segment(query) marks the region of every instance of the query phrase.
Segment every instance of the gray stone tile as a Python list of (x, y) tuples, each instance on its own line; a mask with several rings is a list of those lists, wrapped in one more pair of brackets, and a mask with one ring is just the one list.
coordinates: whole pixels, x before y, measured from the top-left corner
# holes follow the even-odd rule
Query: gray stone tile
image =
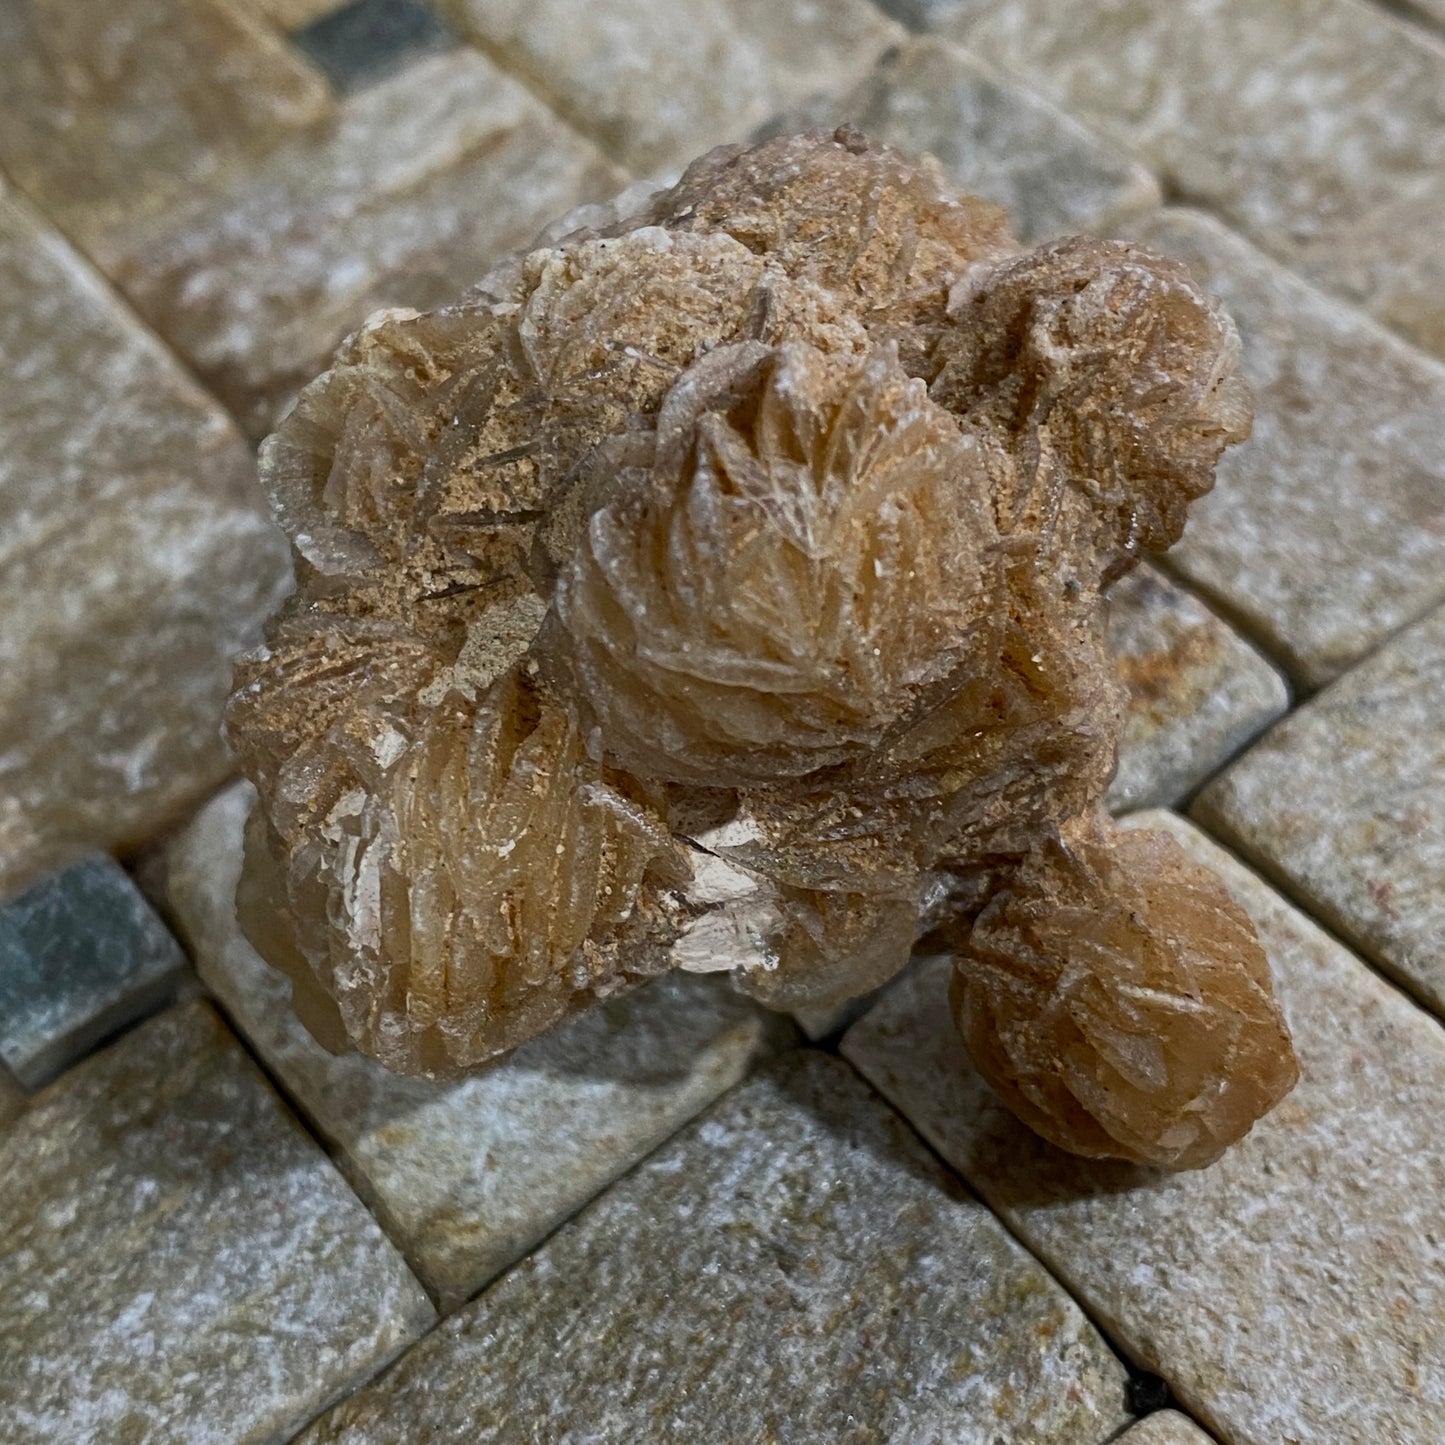
[(1150, 173), (1126, 152), (1092, 132), (1061, 110), (1001, 76), (956, 46), (937, 39), (920, 39), (888, 52), (866, 79), (840, 96), (820, 96), (763, 127), (768, 135), (851, 122), (871, 137), (910, 151), (934, 153), (960, 187), (1005, 206), (1016, 234), (1030, 242), (1076, 232), (1101, 230), (1159, 204), (1159, 187)]
[(1244, 371), (1256, 389), (1256, 421), (1252, 440), (1225, 453), (1215, 491), (1194, 505), (1183, 540), (1168, 555), (1166, 564), (1247, 629), (1308, 688), (1324, 684), (1389, 634), (1445, 599), (1445, 368), (1286, 272), (1216, 222), (1192, 213), (1167, 211), (1127, 227), (1130, 237), (1185, 262), (1201, 283), (1220, 296), (1242, 331)]
[(1139, 825), (1171, 827), (1193, 855), (1217, 870), (1260, 930), (1301, 1059), (1301, 1084), (1245, 1140), (1207, 1170), (1171, 1176), (1119, 1164), (1079, 1160), (1043, 1143), (1008, 1114), (969, 1065), (946, 1009), (947, 961), (910, 976), (845, 1037), (842, 1051), (893, 1101), (1141, 1366), (1163, 1375), (1188, 1411), (1230, 1445), (1274, 1445), (1290, 1440), (1359, 1445), (1445, 1439), (1445, 1035), (1435, 1022), (1224, 852), (1178, 818), (1139, 814)]
[(216, 721), (230, 686), (230, 657), (259, 640), (260, 624), (290, 586), (286, 545), (266, 516), (249, 450), (223, 414), (76, 254), (23, 203), (0, 192), (0, 506), (0, 897), (85, 852), (140, 844), (210, 791), (230, 770)]
[(6, 0), (0, 17), (0, 164), (84, 250), (103, 259), (111, 226), (164, 208), (234, 165), (252, 163), (284, 136), (322, 120), (333, 104), (323, 77), (248, 5), (229, 5), (219, 0), (108, 0), (101, 6), (38, 0)]
[(373, 1387), (345, 1402), (301, 1438), (309, 1445), (342, 1440), (359, 1445), (427, 1439), (587, 1441), (950, 1441), (954, 1445), (1104, 1441), (1123, 1421), (1124, 1371), (1082, 1313), (991, 1216), (938, 1167), (905, 1125), (835, 1059), (811, 1051), (753, 1077), (564, 1228), (464, 1313), (449, 1320)]
[(430, 53), (444, 52), (457, 44), (453, 32), (423, 0), (352, 0), (292, 30), (292, 40), (342, 93), (362, 88)]
[(430, 1325), (433, 1314), (420, 1287), (362, 1206), (290, 1116), (208, 1004), (192, 1001), (154, 1019), (35, 1098), (0, 1140), (0, 1418), (12, 1445), (108, 1445), (113, 1442), (190, 1445), (283, 1439), (329, 1401), (364, 1380)]
[(1202, 793), (1193, 810), (1200, 821), (1271, 875), (1379, 966), (1445, 1018), (1445, 613), (1444, 608), (1410, 628), (1274, 729)]
[(101, 854), (82, 861), (39, 882), (0, 910), (0, 1059), (27, 1088), (34, 1088), (75, 1061), (104, 1037), (158, 1007), (173, 991), (186, 962), (178, 944), (121, 867)]
[(816, 92), (837, 92), (863, 75), (886, 46), (902, 39), (905, 33), (866, 0), (704, 0), (609, 0), (606, 5), (559, 0), (435, 0), (462, 33), (472, 35), (546, 95), (557, 110), (624, 166), (638, 174), (684, 165), (716, 144), (743, 141), (757, 126)]
[(1289, 708), (1289, 690), (1283, 678), (1263, 657), (1193, 595), (1176, 586), (1147, 564), (1118, 582), (1111, 593), (1108, 639), (1129, 698), (1117, 773), (1107, 796), (1114, 812), (1178, 803)]
[(1211, 1445), (1210, 1438), (1186, 1416), (1174, 1411), (1159, 1411), (1147, 1417), (1118, 1437), (1118, 1445)]
[(1445, 50), (1422, 29), (1357, 0), (1190, 0), (1074, 0), (976, 0), (938, 24), (978, 53), (1132, 148), (1181, 195), (1217, 210), (1271, 254), (1440, 355), (1445, 353), (1445, 250), (1437, 244), (1445, 197)]
[(314, 1042), (290, 1011), (290, 984), (249, 948), (235, 922), (233, 897), (240, 869), (242, 827), (254, 794), (240, 784), (214, 799), (169, 846), (165, 887), (167, 901), (206, 981), (275, 1076), (336, 1151), (337, 1162), (444, 1308), (458, 1306), (739, 1079), (778, 1035), (770, 1021), (723, 980), (675, 975), (601, 1007), (525, 1048), (488, 1073), (448, 1086), (397, 1077), (361, 1056), (333, 1057)]
[(121, 288), (146, 318), (188, 361), (255, 438), (269, 431), (301, 386), (323, 369), (335, 344), (381, 305), (427, 308), (450, 301), (485, 272), (498, 254), (525, 242), (558, 213), (617, 191), (626, 178), (541, 106), (524, 87), (473, 50), (431, 57), (348, 99), (327, 128), (277, 149), (265, 163), (118, 238), (108, 266)]

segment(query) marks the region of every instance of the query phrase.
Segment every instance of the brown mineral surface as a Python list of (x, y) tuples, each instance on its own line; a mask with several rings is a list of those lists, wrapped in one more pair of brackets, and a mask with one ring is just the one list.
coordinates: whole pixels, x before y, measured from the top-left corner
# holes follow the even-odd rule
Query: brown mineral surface
[(778, 1008), (834, 1003), (876, 987), (904, 965), (923, 918), (957, 951), (955, 1014), (982, 1071), (1025, 1120), (1065, 1147), (1183, 1168), (1209, 1162), (1291, 1087), (1294, 1059), (1254, 930), (1215, 881), (1160, 834), (1117, 834), (1102, 808), (1121, 725), (1121, 693), (1105, 646), (1102, 592), (1147, 550), (1170, 546), (1226, 446), (1247, 436), (1251, 413), (1233, 325), (1180, 266), (1119, 243), (1072, 239), (1022, 250), (996, 207), (953, 190), (940, 168), (840, 129), (715, 150), (628, 215), (602, 209), (528, 254), (507, 258), (456, 304), (429, 313), (381, 312), (350, 339), (262, 452), (265, 483), (294, 550), (298, 590), (238, 674), (228, 734), (259, 795), (240, 892), (242, 918), (257, 949), (293, 977), (297, 1011), (329, 1048), (360, 1049), (399, 1071), (444, 1076), (482, 1065), (578, 1009), (672, 967), (733, 969), (739, 986)]

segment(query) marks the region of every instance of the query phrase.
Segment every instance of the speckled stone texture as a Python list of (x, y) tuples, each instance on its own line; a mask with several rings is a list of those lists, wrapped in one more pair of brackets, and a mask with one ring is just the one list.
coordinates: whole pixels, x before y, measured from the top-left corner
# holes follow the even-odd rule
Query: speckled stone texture
[(283, 1107), (209, 1006), (197, 1001), (174, 1008), (43, 1092), (0, 1139), (0, 1416), (7, 1445), (108, 1445), (112, 1442), (195, 1445), (282, 1440), (325, 1401), (360, 1383), (425, 1329), (433, 1317), (425, 1295), (369, 1216)]
[(1118, 1438), (1118, 1445), (1211, 1445), (1211, 1438), (1187, 1417), (1175, 1411), (1160, 1411), (1149, 1416), (1132, 1427)]
[(1013, 1120), (969, 1068), (942, 1005), (947, 965), (915, 971), (844, 1038), (843, 1051), (1034, 1250), (1141, 1366), (1164, 1375), (1185, 1408), (1230, 1445), (1274, 1445), (1290, 1440), (1356, 1445), (1437, 1440), (1445, 1436), (1445, 1038), (1438, 1025), (1259, 880), (1179, 819), (1148, 812), (1137, 823), (1170, 828), (1194, 856), (1219, 873), (1261, 932), (1301, 1059), (1302, 1079), (1294, 1092), (1243, 1141), (1207, 1170), (1170, 1177), (1123, 1165), (1085, 1163), (1049, 1147)]
[(313, 1040), (291, 1011), (289, 982), (262, 961), (238, 931), (234, 906), (243, 824), (255, 793), (240, 784), (214, 799), (167, 849), (166, 895), (204, 979), (267, 1065), (336, 1151), (337, 1162), (446, 1310), (463, 1302), (740, 1078), (783, 1029), (720, 980), (678, 975), (611, 1003), (517, 1052), (508, 1062), (486, 1074), (447, 1086), (402, 1078), (359, 1056), (332, 1057)]
[(1127, 227), (1131, 239), (1185, 262), (1200, 284), (1219, 294), (1242, 332), (1244, 371), (1256, 390), (1254, 436), (1221, 460), (1215, 490), (1192, 508), (1188, 529), (1165, 563), (1239, 621), (1308, 688), (1325, 683), (1392, 632), (1445, 599), (1445, 367), (1284, 271), (1216, 222), (1189, 212), (1167, 212)]
[(95, 855), (43, 880), (0, 909), (0, 1058), (26, 1087), (34, 1088), (78, 1058), (103, 1037), (155, 1008), (173, 989), (186, 961), (179, 946), (127, 875), (111, 858)]
[(1276, 728), (1201, 794), (1194, 811), (1202, 823), (1284, 883), (1288, 890), (1389, 974), (1445, 1017), (1445, 609), (1407, 630)]
[(190, 363), (256, 439), (269, 432), (300, 386), (324, 369), (334, 345), (379, 306), (432, 307), (449, 301), (485, 273), (498, 253), (525, 242), (561, 211), (612, 195), (626, 176), (553, 117), (521, 84), (473, 50), (428, 58), (347, 100), (329, 125), (278, 149), (268, 160), (158, 219), (131, 227), (115, 244), (110, 270), (136, 308)]
[(638, 174), (684, 165), (716, 144), (744, 140), (754, 128), (813, 93), (840, 90), (861, 77), (887, 45), (903, 40), (903, 31), (865, 0), (692, 0), (659, 5), (653, 0), (611, 0), (606, 4), (578, 4), (573, 0), (436, 0), (460, 33), (470, 34), (543, 92), (562, 115), (616, 160)]
[(1214, 491), (1194, 506), (1186, 533), (1164, 563), (1241, 621), (1308, 689), (1323, 685), (1391, 633), (1445, 598), (1445, 367), (1293, 276), (1216, 222), (1189, 211), (1165, 211), (1130, 228), (1131, 236), (1162, 254), (1182, 260), (1199, 282), (1220, 295), (1244, 337), (1244, 372), (1254, 387), (1254, 436), (1223, 458)]
[(1150, 173), (1131, 156), (1030, 91), (1007, 80), (952, 44), (936, 39), (918, 39), (887, 53), (873, 72), (843, 96), (820, 96), (765, 127), (769, 134), (850, 123), (873, 138), (909, 151), (934, 154), (960, 188), (1006, 206), (1014, 234), (1029, 243), (1083, 231), (1101, 231), (1159, 203), (1159, 187)]
[(63, 0), (9, 0), (0, 9), (0, 165), (89, 253), (104, 259), (112, 226), (167, 207), (232, 165), (252, 163), (284, 136), (320, 121), (333, 105), (325, 79), (248, 5), (216, 0), (108, 0), (102, 7)]
[(0, 191), (0, 468), (0, 897), (92, 848), (127, 847), (147, 839), (223, 780), (230, 767), (217, 726), (233, 655), (256, 642), (261, 621), (289, 587), (284, 540), (265, 517), (249, 452), (217, 406), (116, 300), (109, 288), (21, 201)]
[(838, 1060), (810, 1053), (754, 1077), (601, 1198), (465, 1312), (450, 1319), (379, 1383), (338, 1407), (301, 1438), (306, 1444), (409, 1445), (421, 1439), (619, 1443), (656, 1439), (712, 1441), (943, 1441), (972, 1445), (1018, 1440), (1050, 1445), (1102, 1443), (1125, 1421), (1123, 1369), (1073, 1303), (992, 1218), (941, 1171), (908, 1130)]
[(1199, 600), (1147, 565), (1121, 580), (1111, 592), (1107, 642), (1129, 697), (1116, 774), (1106, 800), (1115, 812), (1177, 803), (1287, 710), (1290, 692), (1282, 676), (1253, 648)]
[(977, 0), (938, 24), (985, 57), (1134, 149), (1182, 195), (1216, 209), (1267, 251), (1436, 352), (1445, 354), (1445, 252), (1437, 242), (1445, 201), (1445, 48), (1421, 30), (1359, 0), (1192, 0), (1075, 0)]

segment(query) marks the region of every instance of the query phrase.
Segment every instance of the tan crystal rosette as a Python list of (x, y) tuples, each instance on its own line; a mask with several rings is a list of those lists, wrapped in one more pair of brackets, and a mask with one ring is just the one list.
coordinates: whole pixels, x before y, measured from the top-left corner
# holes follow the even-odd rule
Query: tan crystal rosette
[(1171, 545), (1225, 446), (1247, 435), (1250, 411), (1233, 325), (1179, 266), (1125, 245), (1077, 239), (1021, 251), (997, 208), (951, 190), (939, 167), (840, 130), (711, 152), (667, 192), (578, 216), (579, 226), (503, 263), (456, 305), (428, 314), (382, 313), (348, 340), (263, 451), (263, 479), (296, 554), (297, 591), (239, 671), (227, 732), (258, 793), (239, 905), (250, 938), (294, 979), (297, 1010), (328, 1048), (362, 1050), (398, 1071), (444, 1076), (481, 1066), (578, 1009), (672, 967), (732, 967), (738, 985), (776, 1008), (838, 1001), (878, 986), (903, 966), (923, 922), (955, 942), (954, 1014), (975, 1061), (1021, 1119), (1065, 1148), (1180, 1168), (1208, 1163), (1289, 1089), (1297, 1067), (1254, 930), (1217, 881), (1160, 834), (1118, 832), (1101, 809), (1120, 734), (1121, 698), (1103, 642), (1103, 589), (1148, 550)]

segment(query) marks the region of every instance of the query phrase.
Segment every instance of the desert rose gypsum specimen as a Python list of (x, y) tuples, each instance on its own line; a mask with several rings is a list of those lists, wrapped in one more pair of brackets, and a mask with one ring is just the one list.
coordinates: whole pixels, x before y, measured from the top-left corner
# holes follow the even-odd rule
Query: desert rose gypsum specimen
[(921, 928), (948, 941), (957, 958), (951, 1008), (974, 1061), (1013, 1111), (1069, 1150), (1183, 1169), (1209, 1163), (1290, 1089), (1298, 1070), (1255, 932), (1219, 882), (1163, 834), (1116, 830), (1100, 804), (1114, 766), (1123, 703), (1103, 641), (1103, 590), (1146, 550), (1171, 545), (1225, 446), (1246, 436), (1251, 415), (1233, 325), (1178, 265), (1119, 244), (1077, 239), (1021, 251), (997, 208), (951, 190), (940, 168), (840, 130), (711, 152), (667, 192), (568, 218), (532, 253), (506, 259), (457, 304), (429, 314), (381, 313), (348, 341), (263, 450), (264, 481), (294, 550), (298, 589), (238, 673), (227, 733), (259, 791), (238, 903), (249, 937), (293, 981), (296, 1009), (323, 1044), (366, 1052), (397, 1071), (443, 1076), (482, 1066), (576, 1010), (673, 967), (732, 967), (739, 986), (776, 1008), (840, 1000), (875, 988), (902, 967)]

